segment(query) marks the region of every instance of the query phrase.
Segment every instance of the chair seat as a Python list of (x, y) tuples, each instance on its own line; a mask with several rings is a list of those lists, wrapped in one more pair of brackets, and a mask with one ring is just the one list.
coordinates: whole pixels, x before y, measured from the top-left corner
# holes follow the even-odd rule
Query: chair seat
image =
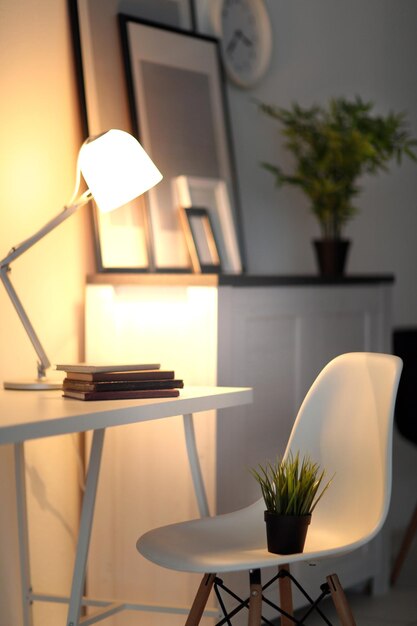
[(272, 566), (304, 560), (317, 560), (322, 557), (339, 554), (353, 550), (364, 543), (363, 539), (324, 528), (322, 524), (315, 525), (314, 520), (309, 528), (303, 553), (279, 555), (268, 552), (266, 546), (266, 532), (263, 517), (263, 507), (259, 502), (251, 506), (229, 514), (203, 518), (169, 525), (149, 531), (140, 537), (137, 543), (137, 549), (144, 557), (161, 566), (179, 571), (204, 573), (208, 572), (219, 573)]

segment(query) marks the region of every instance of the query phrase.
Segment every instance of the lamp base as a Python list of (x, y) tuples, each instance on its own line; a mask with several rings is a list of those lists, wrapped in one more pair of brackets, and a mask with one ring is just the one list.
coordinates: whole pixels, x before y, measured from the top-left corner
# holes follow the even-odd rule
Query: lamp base
[(32, 380), (11, 381), (3, 383), (4, 389), (11, 390), (45, 390), (62, 389), (62, 381), (57, 380), (57, 381), (46, 379), (30, 379)]

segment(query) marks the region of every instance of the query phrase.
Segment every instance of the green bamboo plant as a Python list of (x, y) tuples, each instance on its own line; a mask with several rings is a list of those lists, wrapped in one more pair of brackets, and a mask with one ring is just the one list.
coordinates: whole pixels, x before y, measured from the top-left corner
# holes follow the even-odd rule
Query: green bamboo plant
[(275, 462), (267, 462), (266, 466), (258, 465), (257, 469), (252, 468), (250, 471), (261, 487), (262, 495), (268, 512), (284, 515), (304, 515), (311, 514), (331, 483), (332, 478), (319, 490), (325, 474), (325, 470), (321, 470), (319, 464), (313, 462), (306, 454), (301, 461), (298, 451), (295, 456), (290, 453), (283, 461), (278, 458)]
[(326, 107), (316, 106), (304, 108), (296, 104), (286, 109), (258, 102), (260, 111), (278, 122), (285, 141), (284, 145), (293, 155), (295, 163), (292, 173), (285, 173), (280, 166), (262, 162), (263, 167), (273, 174), (277, 187), (287, 184), (300, 188), (310, 200), (312, 212), (317, 217), (323, 239), (341, 239), (343, 226), (359, 211), (352, 201), (359, 194), (358, 178), (364, 174), (375, 174), (379, 171), (387, 169), (387, 163), (394, 158), (400, 163), (404, 155), (416, 161), (415, 147), (417, 142), (410, 134), (404, 113), (390, 113), (384, 117), (372, 113), (373, 104), (357, 98), (351, 101), (344, 98), (331, 99)]

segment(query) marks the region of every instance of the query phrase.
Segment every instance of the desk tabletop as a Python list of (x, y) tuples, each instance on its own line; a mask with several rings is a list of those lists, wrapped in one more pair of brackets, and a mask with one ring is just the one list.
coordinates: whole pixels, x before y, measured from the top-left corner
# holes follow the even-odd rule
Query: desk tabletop
[(20, 391), (6, 390), (0, 391), (0, 445), (20, 442), (32, 439), (98, 429), (156, 419), (248, 404), (252, 402), (252, 388), (214, 387), (184, 387), (177, 398), (162, 398), (102, 401), (80, 401), (62, 397), (62, 391)]

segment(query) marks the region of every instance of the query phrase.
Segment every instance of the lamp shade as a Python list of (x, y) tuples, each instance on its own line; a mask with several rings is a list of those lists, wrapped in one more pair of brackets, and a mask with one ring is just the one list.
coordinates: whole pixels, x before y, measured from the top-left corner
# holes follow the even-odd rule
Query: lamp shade
[(125, 204), (154, 186), (162, 179), (162, 175), (140, 144), (131, 134), (120, 130), (112, 129), (103, 134), (90, 138), (82, 145), (79, 155), (79, 166), (83, 176), (100, 210), (106, 213)]

